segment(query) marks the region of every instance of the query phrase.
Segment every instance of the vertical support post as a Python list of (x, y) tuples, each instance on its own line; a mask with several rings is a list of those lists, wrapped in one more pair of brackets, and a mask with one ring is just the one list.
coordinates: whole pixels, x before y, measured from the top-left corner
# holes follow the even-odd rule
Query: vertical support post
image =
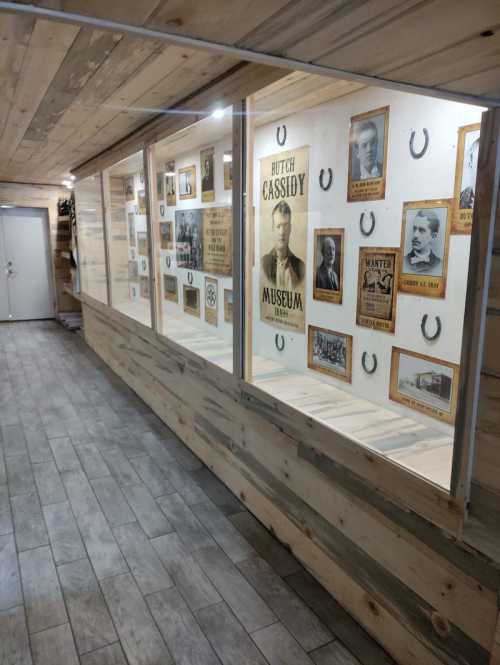
[(156, 167), (154, 157), (154, 146), (146, 146), (143, 150), (143, 158), (144, 178), (146, 205), (147, 234), (148, 242), (149, 278), (150, 305), (151, 311), (151, 328), (158, 333), (157, 308), (158, 299), (156, 290), (159, 282), (156, 276), (156, 272), (158, 268), (158, 262), (155, 260), (158, 244), (155, 240), (155, 230), (158, 226), (156, 217), (157, 205), (156, 174)]
[(245, 112), (246, 104), (244, 99), (233, 105), (233, 139), (232, 146), (233, 188), (232, 194), (233, 216), (233, 320), (233, 375), (240, 379), (245, 378), (245, 350), (244, 346), (245, 334), (245, 311), (246, 307), (245, 296), (245, 235), (244, 231), (245, 191), (245, 131), (246, 121)]
[(244, 183), (245, 201), (244, 231), (245, 253), (244, 278), (245, 298), (245, 309), (244, 313), (245, 321), (244, 329), (245, 333), (244, 342), (245, 355), (244, 366), (245, 371), (244, 378), (247, 382), (252, 382), (253, 378), (253, 269), (255, 261), (255, 211), (253, 203), (254, 199), (254, 144), (255, 116), (254, 111), (255, 103), (253, 95), (246, 98), (245, 119), (246, 117), (244, 146), (245, 174), (246, 178)]
[(103, 227), (103, 238), (105, 261), (105, 271), (108, 306), (113, 307), (111, 266), (110, 261), (111, 260), (110, 253), (111, 215), (110, 190), (109, 187), (109, 174), (107, 170), (99, 172), (101, 192), (102, 213)]
[(483, 113), (482, 117), (475, 200), (473, 219), (463, 334), (457, 416), (455, 423), (455, 439), (453, 457), (451, 485), (451, 494), (464, 506), (468, 504), (472, 470), (482, 357), (492, 253), (496, 218), (499, 204), (498, 197), (500, 178), (500, 109), (493, 109)]

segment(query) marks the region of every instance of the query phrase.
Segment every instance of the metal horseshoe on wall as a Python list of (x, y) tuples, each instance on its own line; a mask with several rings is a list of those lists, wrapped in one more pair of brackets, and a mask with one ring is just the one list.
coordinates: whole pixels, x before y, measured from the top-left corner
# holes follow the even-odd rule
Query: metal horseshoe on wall
[(414, 159), (420, 159), (426, 152), (428, 148), (429, 144), (429, 133), (427, 129), (423, 127), (424, 143), (423, 147), (420, 151), (416, 152), (413, 146), (415, 135), (415, 131), (413, 130), (410, 137), (409, 144), (410, 153)]
[[(278, 335), (280, 334), (276, 333), (275, 338), (275, 345), (278, 351), (283, 351), (285, 346), (285, 340), (283, 335)], [(280, 340), (281, 337), (281, 342)]]
[(320, 171), (319, 179), (319, 183), (322, 190), (327, 192), (330, 188), (333, 182), (333, 173), (331, 168), (328, 168), (328, 181), (326, 185), (325, 185), (323, 180), (325, 174), (325, 170), (322, 168)]
[(365, 236), (369, 236), (373, 233), (375, 226), (375, 216), (373, 212), (374, 211), (370, 211), (370, 218), (371, 222), (370, 226), (368, 230), (365, 229), (364, 222), (365, 213), (363, 212), (361, 213), (359, 223), (361, 233)]
[(368, 374), (374, 374), (377, 369), (378, 364), (376, 355), (372, 352), (372, 358), (373, 364), (371, 369), (368, 369), (366, 362), (367, 357), (368, 355), (366, 351), (364, 351), (362, 355), (362, 359), (361, 360), (364, 371)]
[(163, 217), (165, 213), (165, 208), (163, 204), (161, 204), (160, 207), (160, 216), (162, 216)]
[(192, 285), (193, 283), (193, 275), (191, 271), (189, 271), (187, 277), (189, 285)]
[[(278, 145), (282, 146), (285, 145), (287, 137), (287, 132), (286, 125), (282, 125), (277, 127), (276, 134), (276, 138)], [(281, 128), (283, 128), (283, 138), (281, 138)]]
[(171, 264), (171, 257), (169, 256), (166, 257), (166, 262), (167, 268), (170, 268)]
[(433, 341), (440, 337), (442, 326), (441, 321), (439, 316), (435, 316), (436, 324), (436, 332), (432, 335), (428, 335), (426, 328), (428, 317), (427, 313), (423, 315), (421, 322), (421, 330), (422, 334), (427, 341)]

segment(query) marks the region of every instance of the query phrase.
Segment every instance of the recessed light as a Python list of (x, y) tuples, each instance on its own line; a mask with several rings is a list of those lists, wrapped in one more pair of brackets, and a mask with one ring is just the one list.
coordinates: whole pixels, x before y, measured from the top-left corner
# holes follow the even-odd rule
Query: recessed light
[(229, 154), (225, 153), (223, 157), (223, 162), (228, 163), (232, 162), (233, 161), (232, 156), (232, 154)]
[(224, 117), (225, 113), (223, 109), (215, 109), (212, 113), (212, 117), (215, 119), (221, 119)]
[(0, 204), (0, 208), (5, 209), (10, 209), (15, 207), (15, 205), (11, 204)]

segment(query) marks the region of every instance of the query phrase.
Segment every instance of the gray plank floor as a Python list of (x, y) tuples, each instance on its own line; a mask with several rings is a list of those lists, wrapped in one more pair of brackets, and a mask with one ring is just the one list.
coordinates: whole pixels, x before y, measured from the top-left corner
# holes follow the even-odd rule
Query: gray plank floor
[(221, 665), (313, 665), (391, 665), (393, 661), (228, 490), (111, 370), (88, 348), (79, 335), (67, 331), (53, 321), (0, 323), (0, 665)]

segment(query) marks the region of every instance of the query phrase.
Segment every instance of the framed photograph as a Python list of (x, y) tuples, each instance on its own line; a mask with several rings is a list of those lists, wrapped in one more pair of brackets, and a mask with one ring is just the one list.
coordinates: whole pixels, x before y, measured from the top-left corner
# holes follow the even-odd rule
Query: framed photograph
[(172, 160), (165, 163), (165, 173), (166, 195), (166, 200), (167, 206), (176, 206), (176, 187), (175, 164), (175, 160)]
[(173, 249), (173, 222), (162, 222), (159, 224), (160, 232), (160, 245), (161, 249), (169, 250)]
[(224, 322), (232, 324), (233, 322), (233, 291), (229, 289), (224, 289)]
[(132, 177), (124, 178), (124, 186), (125, 198), (127, 202), (135, 200), (134, 181), (133, 175)]
[(135, 221), (135, 217), (134, 213), (128, 213), (127, 218), (128, 216), (128, 221), (129, 243), (129, 247), (136, 247), (136, 240)]
[(225, 151), (223, 156), (224, 178), (224, 190), (231, 190), (233, 185), (233, 179), (232, 156), (232, 151)]
[(200, 318), (200, 292), (199, 288), (183, 284), (183, 307), (185, 312), (196, 317)]
[(138, 265), (136, 261), (129, 261), (128, 264), (128, 279), (131, 281), (137, 281), (138, 277)]
[(142, 298), (149, 299), (150, 295), (149, 284), (149, 277), (145, 276), (139, 276), (140, 295)]
[(476, 182), (480, 136), (480, 122), (458, 128), (457, 154), (455, 176), (454, 197), (451, 230), (451, 234), (471, 234), (473, 209), (475, 200)]
[(201, 177), (201, 194), (202, 202), (211, 202), (215, 201), (214, 163), (215, 147), (210, 147), (200, 151)]
[(313, 370), (326, 374), (346, 382), (351, 383), (352, 375), (352, 347), (353, 339), (351, 335), (345, 334), (319, 327), (308, 325), (308, 367)]
[(178, 303), (178, 286), (177, 277), (172, 275), (163, 275), (164, 287), (164, 299), (170, 301)]
[(391, 360), (390, 399), (452, 425), (455, 420), (457, 401), (459, 373), (459, 365), (448, 362), (410, 351), (399, 348), (393, 346)]
[(192, 270), (203, 270), (203, 210), (200, 209), (182, 211), (180, 210), (175, 210), (176, 254), (176, 260), (178, 268), (184, 268)]
[(365, 201), (385, 199), (387, 161), (389, 114), (389, 105), (375, 110), (351, 117), (350, 124), (349, 144), (348, 201)]
[(148, 256), (148, 243), (147, 232), (138, 232), (137, 234), (138, 252), (139, 256)]
[(164, 174), (162, 173), (157, 173), (157, 196), (158, 200), (163, 200), (164, 198)]
[(205, 321), (211, 325), (216, 326), (218, 325), (218, 281), (217, 279), (205, 276)]
[(179, 179), (179, 199), (182, 200), (192, 199), (196, 198), (196, 169), (195, 165), (190, 166), (179, 169), (178, 175)]
[(448, 252), (450, 223), (452, 211), (452, 199), (410, 202), (404, 203), (403, 208), (400, 261), (399, 291), (428, 297), (445, 298)]
[(358, 277), (358, 295), (357, 300), (356, 323), (361, 326), (391, 333), (395, 332), (396, 304), (397, 300), (399, 257), (399, 248), (371, 247), (360, 247), (359, 252)]
[(344, 234), (344, 229), (336, 228), (314, 229), (314, 256), (313, 295), (314, 299), (338, 304), (342, 304), (343, 276)]
[(138, 214), (142, 215), (146, 215), (146, 207), (145, 190), (141, 190), (139, 191), (138, 192)]

